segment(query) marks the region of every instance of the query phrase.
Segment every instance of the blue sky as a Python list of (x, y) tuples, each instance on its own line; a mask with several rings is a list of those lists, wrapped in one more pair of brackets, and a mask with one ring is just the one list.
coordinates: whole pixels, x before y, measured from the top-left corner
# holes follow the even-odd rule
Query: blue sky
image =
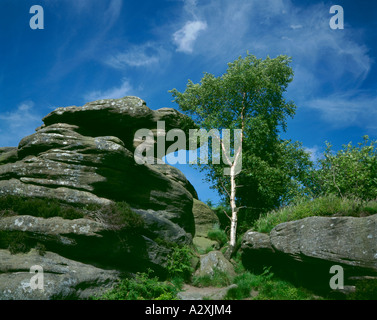
[[(135, 1), (105, 0), (0, 0), (2, 12), (0, 23), (0, 146), (16, 146), (22, 137), (33, 133), (43, 117), (57, 107), (82, 104), (101, 98), (118, 98), (128, 95), (138, 96), (146, 101), (149, 108), (176, 107), (168, 90), (174, 88), (183, 91), (189, 78), (197, 83), (205, 71), (221, 76), (226, 70), (227, 64), (248, 51), (260, 58), (275, 57), (282, 53), (292, 57), (295, 76), (285, 95), (298, 106), (295, 118), (289, 121), (287, 133), (283, 137), (301, 142), (317, 158), (324, 149), (325, 141), (331, 142), (336, 149), (351, 141), (357, 144), (366, 133), (373, 139), (377, 139), (377, 1), (363, 0), (312, 1), (288, 0), (143, 0)], [(180, 168), (197, 189), (201, 200), (211, 199), (217, 201), (216, 195), (194, 170), (182, 164)], [(32, 30), (28, 24), (32, 16), (28, 11), (34, 3), (44, 8), (44, 30)], [(331, 5), (341, 5), (344, 10), (344, 29), (331, 30), (329, 23), (332, 16), (329, 12)]]

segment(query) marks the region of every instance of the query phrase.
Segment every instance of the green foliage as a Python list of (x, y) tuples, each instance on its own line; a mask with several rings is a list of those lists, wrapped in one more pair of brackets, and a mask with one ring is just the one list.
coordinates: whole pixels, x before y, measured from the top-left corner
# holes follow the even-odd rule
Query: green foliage
[(330, 195), (321, 197), (311, 200), (304, 200), (294, 205), (292, 205), (275, 210), (261, 216), (254, 224), (253, 229), (259, 232), (268, 233), (276, 226), (281, 223), (300, 219), (312, 216), (355, 216), (355, 217), (368, 215), (377, 213), (377, 201), (371, 201), (366, 203), (356, 199), (340, 198), (333, 195)]
[(294, 202), (298, 198), (304, 196), (307, 191), (305, 187), (310, 176), (313, 164), (309, 159), (309, 155), (303, 148), (301, 143), (279, 140), (278, 138), (274, 143), (270, 142), (269, 147), (261, 151), (252, 151), (258, 149), (258, 146), (246, 145), (246, 150), (243, 155), (243, 170), (238, 178), (238, 183), (241, 187), (237, 189), (237, 201), (240, 206), (247, 207), (239, 212), (239, 232), (244, 232), (249, 229), (251, 225), (260, 215), (269, 211)]
[(26, 253), (31, 249), (32, 245), (28, 236), (25, 232), (19, 231), (2, 231), (0, 235), (0, 248), (4, 248), (9, 250), (11, 254), (24, 253)]
[(81, 218), (84, 216), (83, 212), (79, 209), (67, 204), (64, 204), (55, 199), (32, 198), (10, 195), (0, 196), (0, 213), (3, 213), (5, 215), (10, 215), (10, 213), (21, 215), (27, 215), (46, 218), (55, 217), (59, 216), (65, 219), (76, 219)]
[(94, 213), (95, 216), (100, 218), (113, 229), (126, 229), (137, 232), (144, 225), (144, 221), (141, 216), (133, 212), (130, 207), (126, 202), (118, 202), (103, 206), (93, 204), (89, 205), (68, 204), (56, 199), (44, 198), (32, 198), (12, 195), (0, 196), (0, 216), (21, 215), (26, 215), (44, 218), (59, 217), (70, 220), (82, 218), (86, 216)]
[(38, 242), (25, 232), (21, 231), (0, 231), (0, 248), (8, 249), (11, 254), (27, 253), (33, 248), (35, 248), (39, 254), (39, 255), (43, 256), (45, 254), (46, 250), (45, 246)]
[[(279, 133), (287, 129), (287, 119), (294, 116), (296, 107), (291, 101), (286, 101), (283, 95), (293, 78), (293, 72), (290, 66), (291, 59), (286, 56), (279, 56), (275, 58), (258, 59), (254, 56), (247, 53), (245, 58), (241, 57), (228, 65), (227, 72), (218, 78), (206, 72), (200, 82), (195, 84), (189, 79), (184, 93), (174, 89), (170, 91), (181, 110), (191, 116), (198, 126), (209, 131), (214, 128), (219, 129), (243, 129), (243, 137), (242, 171), (236, 178), (237, 186), (237, 207), (244, 207), (239, 214), (239, 224), (241, 228), (246, 230), (255, 219), (262, 213), (278, 207), (289, 202), (292, 198), (303, 193), (303, 183), (312, 164), (309, 159), (309, 155), (298, 142), (294, 143), (281, 139)], [(207, 179), (225, 200), (230, 189), (230, 180), (228, 176), (224, 176), (224, 168), (229, 165), (212, 163), (212, 147), (213, 141), (209, 141), (209, 163), (200, 166), (200, 170), (205, 170)], [(234, 145), (234, 138), (231, 136), (231, 145)]]
[(107, 292), (103, 295), (99, 297), (93, 297), (94, 300), (177, 300), (176, 296), (178, 292), (178, 290), (172, 283), (168, 282), (163, 282), (159, 281), (158, 277), (153, 277), (152, 275), (153, 271), (149, 269), (147, 273), (137, 273), (134, 278), (126, 279), (123, 280), (111, 290)]
[(377, 152), (376, 145), (377, 141), (371, 141), (368, 136), (364, 136), (364, 141), (355, 147), (351, 142), (334, 154), (331, 143), (326, 143), (327, 147), (323, 159), (319, 160), (318, 166), (318, 170), (313, 171), (312, 178), (313, 184), (311, 188), (314, 196), (332, 194), (342, 197), (356, 197), (365, 201), (377, 198)]
[(218, 228), (216, 228), (212, 230), (209, 230), (207, 235), (209, 239), (216, 241), (219, 243), (220, 247), (224, 246), (228, 241), (228, 238), (225, 232), (225, 231), (222, 230)]
[(186, 281), (190, 279), (191, 275), (194, 270), (192, 266), (192, 260), (194, 256), (192, 249), (188, 246), (184, 246), (180, 247), (176, 246), (172, 251), (168, 258), (167, 270), (170, 277), (174, 279), (182, 279)]
[(230, 219), (227, 217), (231, 216), (231, 210), (229, 205), (226, 201), (222, 200), (221, 203), (216, 206), (210, 205), (211, 208), (214, 212), (218, 218), (220, 223), (219, 227), (221, 230), (225, 230), (229, 228), (230, 226)]
[(109, 227), (111, 229), (117, 231), (121, 230), (125, 230), (133, 234), (138, 233), (144, 226), (144, 221), (142, 217), (138, 214), (132, 211), (129, 205), (125, 202), (117, 202), (106, 206), (103, 206), (96, 211), (96, 216), (101, 218)]
[(357, 281), (356, 286), (356, 291), (348, 296), (347, 299), (350, 300), (377, 300), (377, 280), (367, 279), (369, 280), (361, 280)]
[(234, 279), (234, 283), (238, 286), (229, 290), (225, 299), (234, 300), (246, 299), (251, 297), (256, 300), (306, 300), (319, 299), (308, 291), (302, 288), (297, 288), (291, 284), (291, 283), (278, 278), (270, 271), (270, 268), (265, 268), (264, 272), (260, 275), (256, 275), (249, 272), (245, 272), (239, 275)]
[(193, 285), (199, 287), (207, 287), (211, 286), (218, 287), (223, 287), (228, 286), (232, 283), (232, 279), (231, 278), (226, 272), (222, 271), (217, 268), (213, 268), (213, 275), (194, 276), (192, 282)]
[(41, 256), (44, 256), (46, 252), (46, 248), (44, 244), (38, 243), (37, 243), (35, 247), (35, 249), (39, 252), (37, 253)]
[[(144, 221), (141, 216), (133, 212), (126, 202), (118, 202), (105, 206), (93, 205), (73, 205), (62, 202), (56, 199), (42, 198), (33, 198), (10, 195), (0, 197), (0, 217), (16, 215), (26, 215), (43, 218), (59, 217), (70, 220), (86, 217), (91, 218), (94, 216), (107, 224), (110, 230), (121, 231), (128, 236), (140, 232), (144, 225)], [(9, 231), (11, 232), (2, 231), (0, 237), (0, 248), (8, 248), (12, 254), (21, 253), (25, 253), (35, 246), (40, 255), (44, 255), (46, 250), (45, 246), (26, 233), (19, 231)]]

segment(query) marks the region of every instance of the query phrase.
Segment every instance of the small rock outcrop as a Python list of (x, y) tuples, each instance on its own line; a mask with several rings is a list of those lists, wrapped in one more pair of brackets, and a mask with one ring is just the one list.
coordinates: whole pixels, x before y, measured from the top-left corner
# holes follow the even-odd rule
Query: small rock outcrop
[(329, 281), (332, 276), (329, 269), (334, 265), (339, 265), (344, 269), (345, 285), (354, 285), (352, 280), (374, 278), (377, 274), (377, 215), (364, 217), (310, 217), (277, 225), (268, 235), (250, 231), (245, 233), (242, 243), (243, 261), (248, 268), (257, 268), (263, 265), (274, 265), (276, 272), (280, 271), (312, 286), (329, 290)]
[(194, 275), (201, 277), (206, 276), (212, 277), (216, 271), (216, 270), (226, 274), (231, 278), (234, 278), (236, 275), (233, 265), (224, 256), (221, 251), (212, 251), (208, 253), (200, 256), (200, 266)]
[[(22, 139), (17, 147), (0, 148), (0, 196), (17, 196), (25, 198), (55, 199), (73, 206), (93, 206), (106, 207), (118, 202), (126, 202), (132, 212), (143, 220), (143, 227), (134, 232), (130, 229), (114, 228), (105, 217), (94, 212), (79, 219), (70, 220), (59, 217), (46, 218), (29, 215), (0, 214), (0, 248), (2, 257), (6, 257), (7, 265), (0, 258), (0, 299), (7, 299), (17, 292), (13, 299), (32, 298), (27, 291), (22, 291), (19, 286), (24, 275), (16, 273), (21, 269), (15, 267), (17, 261), (26, 259), (22, 271), (27, 273), (32, 264), (42, 264), (52, 280), (47, 283), (56, 283), (54, 288), (35, 298), (67, 297), (74, 296), (85, 297), (88, 290), (80, 291), (76, 288), (89, 288), (93, 285), (111, 284), (119, 272), (141, 271), (145, 268), (151, 268), (163, 275), (172, 243), (180, 245), (191, 245), (195, 230), (193, 211), (193, 202), (197, 195), (193, 186), (178, 169), (164, 164), (138, 164), (134, 158), (134, 151), (142, 141), (134, 138), (136, 130), (148, 129), (154, 136), (154, 149), (157, 139), (157, 121), (163, 121), (166, 131), (177, 127), (187, 133), (195, 126), (190, 118), (169, 107), (152, 111), (141, 98), (127, 97), (121, 99), (110, 99), (91, 102), (79, 107), (58, 108), (43, 118), (44, 124), (33, 134)], [(42, 245), (46, 252), (45, 256), (37, 257), (35, 253), (16, 254), (10, 255), (3, 239), (21, 233), (25, 235), (30, 243)], [(74, 275), (72, 285), (63, 290), (62, 281)], [(84, 277), (98, 272), (100, 279)], [(67, 264), (65, 271), (56, 271), (61, 264)], [(15, 281), (5, 281), (6, 277)]]
[(194, 244), (200, 251), (204, 251), (209, 248), (219, 249), (219, 245), (217, 241), (212, 240), (208, 238), (208, 232), (212, 230), (220, 225), (219, 219), (209, 206), (202, 202), (194, 198), (193, 207), (193, 212), (195, 224), (195, 236), (193, 240)]

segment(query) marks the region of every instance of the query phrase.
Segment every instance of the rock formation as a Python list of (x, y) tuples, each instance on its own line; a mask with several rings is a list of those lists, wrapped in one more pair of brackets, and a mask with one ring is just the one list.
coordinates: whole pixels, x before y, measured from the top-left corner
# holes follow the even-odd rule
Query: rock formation
[(193, 212), (195, 224), (195, 236), (193, 239), (194, 244), (200, 251), (204, 251), (209, 248), (219, 249), (219, 245), (217, 241), (212, 240), (208, 238), (208, 232), (212, 230), (220, 225), (219, 219), (209, 206), (198, 200), (194, 198), (193, 208)]
[(213, 277), (216, 271), (216, 270), (223, 273), (227, 274), (230, 278), (234, 278), (236, 275), (234, 268), (231, 262), (228, 261), (224, 256), (221, 251), (212, 251), (208, 253), (200, 256), (200, 267), (196, 270), (195, 275), (201, 277), (206, 276)]
[(344, 282), (346, 286), (355, 286), (355, 280), (376, 280), (377, 272), (377, 214), (366, 217), (310, 217), (277, 225), (268, 235), (255, 232), (251, 230), (245, 233), (242, 242), (243, 262), (248, 268), (260, 270), (263, 265), (268, 266), (273, 265), (275, 272), (282, 273), (293, 278), (301, 284), (305, 284), (320, 290), (330, 290), (329, 281), (333, 274), (329, 273), (332, 265), (340, 265), (344, 271)]
[[(180, 245), (191, 245), (195, 230), (193, 211), (193, 199), (197, 197), (195, 189), (180, 171), (168, 165), (136, 164), (134, 157), (134, 150), (141, 141), (134, 140), (134, 134), (139, 129), (144, 128), (156, 133), (156, 121), (164, 121), (166, 129), (178, 128), (186, 132), (195, 126), (191, 119), (173, 109), (163, 108), (155, 111), (148, 108), (143, 100), (136, 97), (127, 97), (120, 99), (108, 99), (88, 103), (81, 107), (74, 106), (56, 109), (43, 119), (44, 124), (33, 134), (22, 139), (17, 148), (0, 148), (0, 196), (13, 195), (28, 198), (52, 198), (71, 205), (104, 207), (116, 202), (127, 202), (133, 213), (143, 218), (143, 229), (136, 234), (127, 229), (109, 227), (110, 223), (95, 211), (79, 219), (69, 220), (56, 217), (47, 219), (31, 215), (15, 216), (0, 212), (0, 298), (9, 298), (15, 293), (14, 298), (32, 298), (22, 284), (20, 272), (28, 272), (32, 264), (45, 266), (47, 274), (51, 271), (55, 289), (47, 290), (40, 298), (76, 296), (80, 298), (87, 297), (88, 290), (74, 290), (82, 286), (90, 288), (96, 283), (112, 284), (118, 272), (138, 271), (150, 267), (163, 274), (172, 243)], [(47, 253), (43, 258), (34, 253), (10, 255), (7, 247), (1, 247), (1, 237), (22, 231), (31, 242), (43, 245)], [(62, 283), (75, 273), (71, 285), (64, 289)], [(26, 261), (18, 267), (16, 261)], [(15, 281), (2, 281), (7, 277)]]

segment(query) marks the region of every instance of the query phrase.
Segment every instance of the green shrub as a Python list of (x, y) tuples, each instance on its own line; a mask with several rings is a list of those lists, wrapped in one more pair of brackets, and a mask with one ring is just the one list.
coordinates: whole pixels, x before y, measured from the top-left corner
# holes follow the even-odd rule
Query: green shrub
[(207, 237), (210, 239), (218, 242), (220, 246), (221, 247), (227, 243), (228, 242), (228, 238), (225, 232), (226, 231), (220, 230), (222, 229), (215, 228), (215, 229), (208, 231)]
[(185, 281), (189, 280), (194, 270), (192, 266), (192, 260), (194, 256), (193, 252), (190, 247), (186, 246), (178, 247), (177, 245), (172, 251), (168, 258), (167, 270), (169, 275), (172, 279), (176, 278), (180, 278)]
[(360, 199), (368, 201), (377, 198), (377, 149), (376, 147), (377, 141), (370, 140), (368, 136), (363, 136), (364, 141), (355, 146), (350, 143), (342, 146), (342, 149), (335, 153), (332, 150), (332, 144), (326, 143), (327, 147), (323, 158), (318, 161), (319, 168), (313, 172), (312, 179), (314, 183), (311, 191), (316, 195), (324, 195), (333, 194), (342, 197), (356, 197)]
[(213, 271), (214, 271), (212, 275), (196, 276), (193, 277), (192, 284), (197, 287), (207, 287), (211, 286), (216, 287), (222, 287), (229, 286), (232, 282), (232, 278), (226, 272), (222, 271), (217, 268), (214, 268)]
[(160, 282), (157, 277), (152, 277), (151, 275), (153, 271), (149, 269), (147, 273), (137, 273), (134, 278), (128, 279), (123, 280), (111, 290), (107, 292), (103, 295), (99, 297), (92, 297), (92, 299), (97, 300), (173, 300), (177, 299), (178, 290), (172, 283), (168, 282)]

